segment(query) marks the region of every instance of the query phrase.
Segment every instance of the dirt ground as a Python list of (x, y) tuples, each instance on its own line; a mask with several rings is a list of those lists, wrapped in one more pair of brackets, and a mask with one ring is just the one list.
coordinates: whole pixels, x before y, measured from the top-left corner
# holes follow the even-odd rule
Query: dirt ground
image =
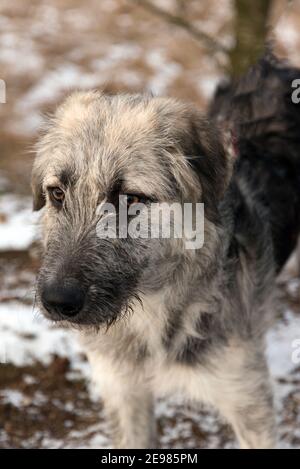
[[(144, 91), (174, 96), (191, 101), (204, 110), (218, 82), (224, 75), (225, 56), (208, 53), (205, 47), (176, 26), (168, 24), (126, 0), (50, 0), (44, 1), (0, 0), (0, 78), (6, 82), (6, 104), (0, 104), (0, 401), (0, 448), (34, 448), (109, 447), (109, 432), (101, 402), (89, 382), (89, 366), (77, 343), (68, 332), (56, 329), (41, 318), (34, 307), (34, 292), (35, 276), (39, 263), (39, 249), (35, 234), (37, 218), (32, 214), (29, 183), (32, 160), (32, 149), (45, 113), (51, 112), (60, 100), (73, 89), (99, 88), (107, 92), (125, 91), (134, 92)], [(277, 283), (280, 295), (277, 307), (277, 322), (268, 335), (268, 354), (277, 401), (280, 447), (300, 448), (300, 363), (292, 359), (296, 341), (300, 339), (300, 280), (295, 261), (292, 261)], [(177, 397), (157, 401), (156, 411), (160, 446), (170, 448), (229, 448), (237, 446), (231, 430), (212, 410), (202, 407), (197, 409), (187, 406)], [(158, 0), (157, 4), (175, 13), (183, 14), (198, 27), (227, 47), (232, 44), (232, 9), (230, 0), (182, 0)], [(300, 2), (295, 2), (294, 9), (283, 17), (276, 30), (277, 48), (294, 62), (300, 61)]]

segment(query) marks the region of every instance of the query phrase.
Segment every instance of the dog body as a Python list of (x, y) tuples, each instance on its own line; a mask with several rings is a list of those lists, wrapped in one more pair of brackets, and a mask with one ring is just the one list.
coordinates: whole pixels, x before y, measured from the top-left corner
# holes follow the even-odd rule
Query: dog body
[[(271, 447), (276, 443), (272, 395), (264, 353), (264, 335), (269, 323), (275, 276), (296, 244), (299, 225), (300, 194), (297, 171), (300, 166), (296, 154), (300, 147), (296, 136), (280, 160), (280, 171), (269, 171), (273, 163), (264, 164), (265, 149), (261, 136), (269, 135), (270, 119), (254, 130), (239, 128), (239, 155), (238, 162), (214, 120), (228, 120), (228, 99), (234, 104), (235, 89), (225, 89), (211, 110), (212, 120), (205, 118), (194, 109), (171, 99), (136, 96), (104, 96), (98, 93), (78, 93), (69, 98), (57, 111), (40, 142), (33, 172), (33, 190), (36, 210), (46, 205), (42, 220), (45, 253), (38, 281), (37, 297), (45, 316), (76, 329), (91, 362), (94, 379), (99, 383), (103, 399), (113, 424), (115, 446), (125, 448), (155, 447), (155, 426), (153, 414), (153, 396), (178, 391), (192, 401), (207, 402), (217, 408), (232, 425), (242, 446), (248, 448)], [(200, 249), (187, 251), (183, 239), (100, 239), (96, 236), (97, 208), (104, 200), (114, 202), (119, 194), (137, 195), (148, 206), (152, 202), (203, 202), (205, 206), (204, 246)], [(286, 192), (268, 194), (276, 180), (286, 180), (288, 170), (292, 175)], [(289, 104), (281, 105), (286, 88), (281, 77), (274, 91), (284, 112)], [(259, 72), (256, 84), (246, 100), (247, 107), (263, 81), (263, 74)], [(245, 100), (236, 100), (236, 114), (243, 115)], [(275, 214), (285, 202), (289, 204), (289, 214)], [(271, 119), (274, 126), (281, 117), (273, 109)], [(268, 149), (273, 161), (281, 148)], [(269, 73), (278, 76), (281, 72), (272, 65)], [(284, 139), (285, 131), (277, 126), (278, 135)], [(289, 232), (288, 247), (284, 243), (285, 232)]]

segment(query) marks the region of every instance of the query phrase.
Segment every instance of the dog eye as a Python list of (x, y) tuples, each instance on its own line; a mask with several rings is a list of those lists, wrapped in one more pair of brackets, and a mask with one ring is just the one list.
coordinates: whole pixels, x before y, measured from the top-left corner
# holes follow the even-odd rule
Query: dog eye
[(48, 188), (51, 200), (56, 204), (62, 205), (63, 202), (65, 197), (64, 191), (58, 187), (50, 187), (52, 188)]
[(136, 194), (129, 193), (123, 195), (125, 195), (127, 199), (127, 205), (128, 207), (138, 203), (143, 204), (147, 204), (147, 203), (152, 200), (148, 197), (142, 194)]
[(146, 199), (139, 196), (139, 195), (132, 194), (128, 194), (126, 195), (127, 199), (127, 204), (128, 206), (139, 203), (144, 203)]

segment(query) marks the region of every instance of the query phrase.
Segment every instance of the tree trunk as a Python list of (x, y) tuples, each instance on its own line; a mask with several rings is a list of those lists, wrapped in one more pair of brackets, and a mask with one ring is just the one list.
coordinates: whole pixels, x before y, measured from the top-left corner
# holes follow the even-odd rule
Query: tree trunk
[(247, 70), (251, 65), (255, 63), (262, 54), (264, 49), (268, 30), (268, 17), (270, 9), (273, 0), (235, 0), (235, 8), (236, 12), (234, 26), (235, 38), (236, 44), (229, 54), (230, 62), (230, 67), (229, 71), (231, 75), (237, 77)]

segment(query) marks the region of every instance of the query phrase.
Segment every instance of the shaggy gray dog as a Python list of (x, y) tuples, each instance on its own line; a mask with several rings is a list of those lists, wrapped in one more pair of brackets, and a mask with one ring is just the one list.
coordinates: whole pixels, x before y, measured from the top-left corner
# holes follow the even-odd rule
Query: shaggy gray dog
[[(50, 121), (38, 145), (32, 180), (35, 210), (45, 207), (42, 217), (44, 255), (37, 286), (37, 298), (44, 315), (76, 330), (91, 362), (95, 380), (99, 382), (105, 405), (114, 425), (114, 446), (122, 448), (149, 448), (155, 446), (155, 424), (153, 416), (153, 395), (179, 391), (192, 401), (209, 403), (218, 409), (233, 427), (243, 448), (272, 448), (276, 442), (272, 394), (264, 352), (264, 335), (269, 322), (270, 305), (276, 275), (295, 246), (299, 229), (300, 198), (299, 111), (288, 96), (292, 79), (298, 72), (266, 59), (237, 84), (220, 89), (211, 108), (211, 118), (204, 117), (193, 107), (171, 99), (134, 95), (107, 96), (96, 92), (75, 93), (64, 102)], [(142, 201), (147, 208), (154, 202), (205, 203), (204, 245), (201, 249), (187, 250), (183, 239), (98, 238), (96, 229), (99, 218), (98, 208), (105, 200), (117, 206), (119, 194), (126, 194), (129, 207)], [(236, 125), (238, 158), (224, 132), (224, 122)]]

